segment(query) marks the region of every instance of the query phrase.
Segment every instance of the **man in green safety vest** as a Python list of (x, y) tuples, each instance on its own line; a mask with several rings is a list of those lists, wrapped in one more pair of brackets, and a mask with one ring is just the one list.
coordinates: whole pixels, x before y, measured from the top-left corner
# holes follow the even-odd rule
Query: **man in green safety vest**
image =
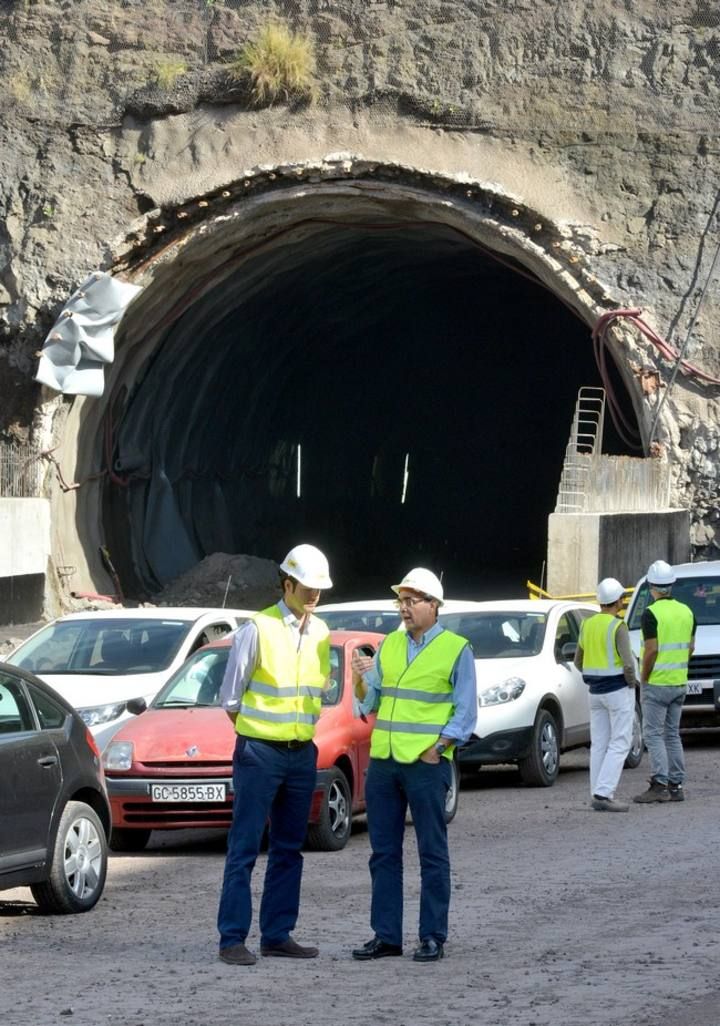
[(352, 952), (353, 958), (363, 961), (402, 954), (403, 875), (402, 856), (405, 819), (408, 805), (413, 816), (421, 868), (419, 943), (412, 958), (419, 963), (442, 959), (447, 936), (450, 893), (450, 869), (445, 812), (447, 795), (452, 783), (452, 759), (455, 746), (469, 739), (478, 716), (474, 657), (467, 640), (440, 626), (437, 609), (443, 604), (443, 586), (435, 574), (424, 568), (414, 568), (394, 588), (404, 628), (387, 635), (373, 660), (355, 653), (353, 661), (356, 688), (363, 714), (377, 709), (365, 790), (369, 833), (372, 852), (369, 863), (372, 887), (371, 912), (372, 940)]
[(646, 578), (653, 601), (644, 612), (641, 622), (643, 641), (641, 652), (641, 683), (644, 739), (649, 753), (652, 774), (648, 790), (632, 799), (639, 804), (684, 800), (685, 761), (679, 730), (682, 708), (687, 689), (688, 666), (694, 647), (696, 624), (693, 612), (687, 605), (672, 598), (671, 589), (676, 577), (670, 565), (659, 559), (649, 567)]
[(591, 806), (595, 811), (627, 812), (630, 805), (614, 798), (625, 760), (631, 747), (635, 705), (636, 672), (627, 625), (619, 617), (624, 591), (622, 584), (613, 578), (606, 578), (597, 585), (597, 598), (602, 611), (583, 620), (574, 662), (589, 688), (591, 748), (590, 753), (590, 776)]
[(279, 568), (283, 599), (247, 620), (235, 633), (220, 693), (221, 703), (232, 720), (237, 734), (233, 762), (233, 813), (218, 918), (220, 960), (232, 965), (248, 966), (256, 963), (256, 956), (245, 944), (251, 923), (251, 877), (269, 819), (268, 856), (259, 915), (261, 955), (302, 959), (318, 957), (318, 947), (300, 945), (290, 936), (298, 918), (303, 860), (301, 852), (316, 781), (317, 749), (312, 741), (321, 710), (321, 697), (330, 673), (329, 630), (314, 613), (321, 591), (332, 587), (326, 556), (313, 545), (301, 544), (292, 548)]

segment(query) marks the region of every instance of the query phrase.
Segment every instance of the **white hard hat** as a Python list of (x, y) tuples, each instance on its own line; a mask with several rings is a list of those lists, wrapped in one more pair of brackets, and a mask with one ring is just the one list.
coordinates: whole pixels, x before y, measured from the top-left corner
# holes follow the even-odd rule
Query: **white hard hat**
[(332, 587), (332, 582), (330, 578), (328, 561), (324, 554), (315, 546), (308, 544), (301, 544), (291, 548), (280, 567), (283, 572), (295, 579), (301, 584), (312, 589), (328, 589)]
[(611, 578), (605, 578), (597, 585), (597, 600), (602, 605), (611, 605), (618, 601), (622, 596), (625, 590), (623, 586), (617, 579)]
[(435, 599), (443, 606), (444, 594), (442, 585), (438, 577), (431, 571), (421, 567), (410, 570), (399, 584), (392, 586), (392, 590), (398, 595), (401, 589), (411, 589)]
[(651, 585), (657, 585), (661, 587), (667, 587), (676, 582), (676, 576), (671, 566), (666, 562), (662, 560), (657, 560), (650, 565), (647, 572), (647, 582)]

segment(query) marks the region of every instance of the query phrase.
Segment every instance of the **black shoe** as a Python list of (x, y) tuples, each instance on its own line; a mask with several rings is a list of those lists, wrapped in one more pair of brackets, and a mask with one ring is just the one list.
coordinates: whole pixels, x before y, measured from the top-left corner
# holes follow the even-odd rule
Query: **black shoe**
[(416, 948), (413, 954), (413, 960), (417, 962), (425, 962), (438, 961), (444, 957), (444, 951), (443, 944), (431, 938), (420, 941), (420, 945)]
[(401, 946), (390, 944), (383, 941), (379, 938), (375, 937), (360, 948), (352, 950), (352, 958), (358, 960), (369, 960), (392, 956), (402, 956), (403, 950)]
[(683, 786), (681, 783), (668, 783), (668, 790), (671, 801), (685, 801), (685, 794)]

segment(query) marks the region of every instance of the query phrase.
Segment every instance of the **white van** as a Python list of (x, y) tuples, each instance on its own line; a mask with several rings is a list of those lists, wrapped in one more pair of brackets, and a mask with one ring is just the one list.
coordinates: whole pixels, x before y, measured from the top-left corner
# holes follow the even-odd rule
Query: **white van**
[[(672, 597), (688, 605), (694, 612), (697, 624), (694, 652), (689, 664), (688, 691), (683, 708), (682, 727), (720, 727), (720, 560), (674, 565), (677, 581), (672, 587)], [(647, 582), (644, 576), (638, 583), (631, 599), (626, 617), (633, 650), (639, 658), (641, 644), (641, 618), (651, 599)]]

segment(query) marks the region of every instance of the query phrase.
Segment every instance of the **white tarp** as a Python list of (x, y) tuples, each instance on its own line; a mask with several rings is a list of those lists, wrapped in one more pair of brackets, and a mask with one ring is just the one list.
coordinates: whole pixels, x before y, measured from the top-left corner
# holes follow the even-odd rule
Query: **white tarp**
[(114, 331), (127, 307), (143, 287), (118, 280), (105, 272), (94, 272), (70, 298), (45, 340), (34, 379), (62, 393), (100, 397), (104, 389), (104, 367), (114, 360)]

